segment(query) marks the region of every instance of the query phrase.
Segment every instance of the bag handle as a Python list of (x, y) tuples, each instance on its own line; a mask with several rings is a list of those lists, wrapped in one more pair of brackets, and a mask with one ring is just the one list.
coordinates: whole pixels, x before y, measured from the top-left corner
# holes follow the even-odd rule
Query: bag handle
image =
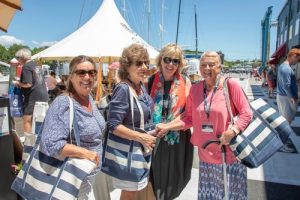
[[(254, 116), (254, 115), (262, 121), (265, 125), (267, 127), (274, 132), (278, 134), (277, 135), (279, 138), (279, 134), (278, 132), (275, 128), (271, 126), (269, 122), (261, 116), (261, 114), (255, 109), (253, 107), (250, 103), (250, 102), (244, 90), (242, 89), (244, 95), (247, 100), (250, 107), (253, 113), (253, 118)], [(233, 116), (230, 102), (228, 86), (229, 86), (227, 82), (228, 82), (229, 78), (230, 77), (227, 77), (224, 82), (223, 87), (225, 97), (227, 108), (231, 118), (231, 124), (233, 124)]]
[(128, 84), (129, 89), (130, 103), (132, 118), (133, 128), (133, 130), (135, 130), (134, 123), (134, 99), (137, 104), (140, 114), (140, 128), (143, 129), (144, 129), (144, 113), (142, 108), (136, 96), (133, 92), (131, 87)]
[(234, 119), (231, 106), (230, 101), (229, 93), (228, 88), (228, 83), (227, 83), (229, 79), (230, 78), (226, 77), (223, 83), (223, 90), (225, 98), (227, 109), (230, 115), (230, 123), (232, 126), (234, 122), (233, 117)]
[(75, 137), (76, 145), (79, 146), (80, 146), (80, 139), (79, 132), (78, 123), (75, 122), (77, 122), (76, 117), (74, 110), (74, 105), (72, 100), (69, 95), (68, 97), (69, 103), (69, 128), (70, 132), (69, 130), (70, 143), (73, 144), (72, 141), (72, 129), (73, 127), (73, 132)]

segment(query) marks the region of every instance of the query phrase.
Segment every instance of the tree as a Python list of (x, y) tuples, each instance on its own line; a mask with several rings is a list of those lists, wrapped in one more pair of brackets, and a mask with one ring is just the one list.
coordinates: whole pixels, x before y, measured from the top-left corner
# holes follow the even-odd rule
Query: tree
[(9, 62), (9, 54), (6, 48), (0, 44), (0, 60), (7, 63)]
[(34, 55), (46, 49), (47, 48), (49, 47), (47, 46), (43, 47), (40, 47), (32, 49), (32, 55)]

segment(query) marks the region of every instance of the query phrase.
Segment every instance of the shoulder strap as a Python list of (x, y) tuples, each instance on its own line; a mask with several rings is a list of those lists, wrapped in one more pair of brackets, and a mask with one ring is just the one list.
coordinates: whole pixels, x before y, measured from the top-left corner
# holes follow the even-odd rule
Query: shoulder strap
[(129, 90), (130, 102), (130, 106), (132, 117), (133, 128), (135, 131), (134, 124), (134, 103), (133, 105), (134, 100), (136, 101), (140, 114), (140, 127), (138, 128), (144, 129), (144, 113), (140, 104), (137, 98), (133, 92), (131, 87), (128, 84)]
[(72, 145), (72, 128), (74, 128), (73, 130), (77, 146), (80, 146), (80, 137), (78, 133), (78, 124), (76, 123), (74, 123), (75, 114), (74, 109), (74, 107), (72, 99), (68, 96), (69, 104), (69, 111), (70, 109), (69, 116), (69, 130), (70, 142)]
[(228, 86), (228, 82), (229, 78), (228, 77), (226, 78), (225, 79), (223, 83), (223, 90), (225, 98), (227, 108), (230, 115), (230, 121), (232, 125), (234, 122), (233, 117), (234, 119), (231, 106), (230, 101)]

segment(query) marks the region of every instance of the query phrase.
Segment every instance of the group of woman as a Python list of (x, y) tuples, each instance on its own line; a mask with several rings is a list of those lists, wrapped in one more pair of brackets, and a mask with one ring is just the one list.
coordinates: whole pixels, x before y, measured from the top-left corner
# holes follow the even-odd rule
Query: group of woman
[[(226, 106), (223, 90), (224, 79), (221, 74), (221, 61), (219, 55), (214, 52), (205, 52), (200, 59), (200, 70), (203, 80), (192, 86), (188, 78), (181, 75), (180, 70), (185, 64), (183, 53), (179, 46), (174, 44), (169, 44), (162, 49), (157, 59), (157, 64), (159, 71), (145, 80), (150, 60), (146, 48), (138, 44), (133, 44), (123, 50), (120, 60), (119, 77), (121, 82), (115, 86), (110, 104), (108, 123), (109, 133), (127, 140), (138, 141), (145, 149), (153, 150), (150, 172), (147, 179), (137, 183), (139, 187), (129, 184), (126, 180), (122, 181), (113, 176), (113, 186), (122, 190), (120, 199), (139, 199), (140, 189), (149, 188), (154, 193), (147, 199), (173, 199), (178, 197), (190, 179), (193, 157), (193, 145), (198, 146), (198, 153), (200, 158), (198, 199), (223, 199), (224, 193), (220, 147), (216, 145), (204, 150), (200, 146), (207, 140), (220, 138), (221, 143), (226, 146), (226, 154), (230, 199), (247, 199), (246, 174), (246, 168), (237, 162), (228, 144), (232, 138), (246, 127), (252, 116), (251, 110), (246, 99), (242, 94), (242, 90), (236, 81), (229, 79), (229, 84), (234, 112), (239, 117), (233, 126), (229, 126), (230, 118)], [(94, 199), (93, 192), (93, 181), (101, 167), (102, 143), (105, 127), (105, 122), (96, 107), (90, 95), (91, 90), (96, 80), (96, 67), (92, 59), (86, 56), (77, 56), (70, 62), (70, 74), (67, 84), (67, 92), (63, 95), (56, 98), (47, 112), (42, 133), (42, 149), (47, 155), (54, 156), (59, 155), (89, 159), (98, 165), (97, 169), (85, 179), (80, 189), (79, 199)], [(79, 129), (81, 148), (69, 143), (68, 135), (69, 131), (68, 116), (69, 108), (67, 95), (71, 98), (74, 104), (75, 116)], [(139, 127), (142, 113), (145, 125), (153, 123), (156, 125), (156, 133), (152, 135), (139, 132), (128, 128), (134, 125)], [(130, 89), (138, 100), (130, 110), (129, 95)], [(133, 121), (131, 113), (133, 109), (134, 117)], [(193, 135), (189, 130), (193, 126)]]

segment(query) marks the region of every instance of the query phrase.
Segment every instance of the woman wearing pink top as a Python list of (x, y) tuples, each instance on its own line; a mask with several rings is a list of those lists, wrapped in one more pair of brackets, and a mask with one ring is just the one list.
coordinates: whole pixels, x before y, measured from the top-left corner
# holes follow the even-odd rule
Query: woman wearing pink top
[(157, 127), (158, 136), (162, 137), (167, 131), (185, 129), (193, 127), (193, 133), (191, 141), (194, 145), (198, 146), (198, 153), (200, 161), (199, 166), (199, 176), (198, 199), (211, 200), (221, 200), (224, 196), (224, 189), (221, 150), (219, 145), (215, 144), (209, 145), (205, 150), (200, 146), (207, 141), (220, 138), (221, 144), (225, 145), (229, 193), (229, 199), (239, 199), (237, 200), (247, 199), (247, 180), (246, 167), (238, 162), (230, 149), (228, 145), (232, 138), (246, 128), (252, 117), (252, 112), (240, 86), (236, 80), (232, 79), (228, 79), (228, 84), (233, 114), (239, 116), (233, 126), (229, 126), (230, 122), (230, 116), (227, 109), (223, 88), (224, 78), (221, 74), (221, 60), (219, 55), (215, 52), (205, 52), (200, 59), (200, 70), (203, 80), (198, 83), (193, 85), (187, 100), (185, 117), (180, 120), (164, 124), (158, 124)]

